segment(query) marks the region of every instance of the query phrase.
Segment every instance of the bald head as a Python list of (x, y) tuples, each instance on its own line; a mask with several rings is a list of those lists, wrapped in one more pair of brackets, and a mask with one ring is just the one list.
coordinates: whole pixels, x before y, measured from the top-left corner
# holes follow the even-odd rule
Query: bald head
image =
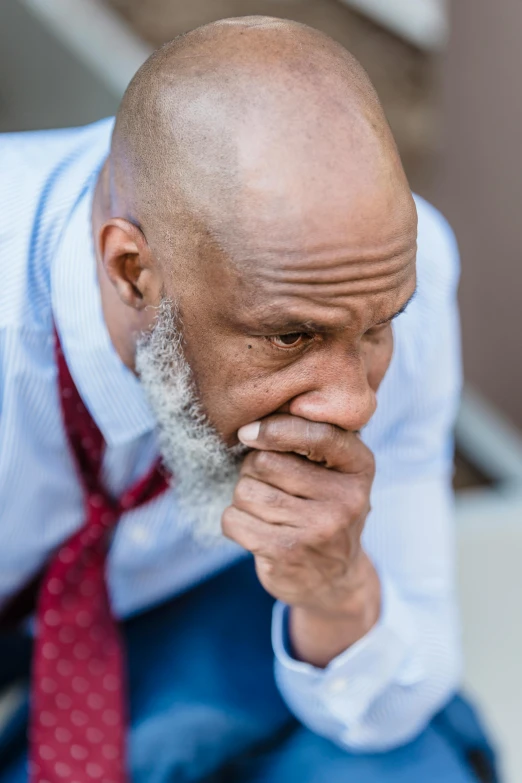
[[(178, 243), (183, 235), (209, 235), (243, 245), (251, 220), (270, 223), (270, 213), (292, 205), (306, 219), (307, 204), (293, 198), (296, 192), (337, 188), (337, 180), (353, 183), (354, 193), (367, 186), (369, 198), (378, 180), (396, 179), (407, 190), (398, 155), (380, 104), (364, 70), (345, 49), (323, 34), (298, 23), (262, 17), (251, 17), (215, 22), (185, 35), (160, 48), (139, 70), (125, 94), (117, 118), (111, 150), (111, 211), (138, 223), (158, 254)], [(317, 204), (308, 204), (311, 211), (317, 211)]]
[[(416, 216), (412, 197), (384, 115), (366, 74), (349, 53), (322, 34), (300, 24), (260, 17), (222, 21), (196, 30), (159, 49), (142, 67), (126, 91), (116, 122), (109, 162), (99, 178), (93, 213), (104, 315), (116, 350), (130, 369), (138, 369), (163, 432), (171, 432), (169, 452), (187, 458), (176, 437), (180, 427), (200, 442), (202, 411), (227, 445), (235, 443), (238, 427), (278, 411), (333, 424), (347, 430), (361, 430), (375, 410), (375, 394), (392, 355), (391, 320), (404, 308), (415, 288)], [(190, 382), (199, 403), (193, 407), (190, 394), (175, 392), (173, 369)], [(194, 432), (184, 418), (187, 411), (196, 411)]]

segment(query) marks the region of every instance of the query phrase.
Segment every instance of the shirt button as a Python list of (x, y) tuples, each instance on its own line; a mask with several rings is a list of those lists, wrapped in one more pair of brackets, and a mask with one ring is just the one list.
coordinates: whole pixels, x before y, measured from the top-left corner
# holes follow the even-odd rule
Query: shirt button
[(334, 694), (338, 694), (345, 690), (348, 684), (348, 680), (343, 677), (338, 677), (331, 680), (327, 685), (327, 689), (329, 693)]

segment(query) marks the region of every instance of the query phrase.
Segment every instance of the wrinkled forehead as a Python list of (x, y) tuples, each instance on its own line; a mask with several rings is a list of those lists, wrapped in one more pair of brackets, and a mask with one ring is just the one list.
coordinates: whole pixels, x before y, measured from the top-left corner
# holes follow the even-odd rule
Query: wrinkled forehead
[(210, 230), (226, 259), (247, 275), (266, 264), (277, 267), (282, 271), (309, 264), (313, 266), (380, 259), (411, 253), (416, 244), (417, 220), (415, 205), (407, 184), (400, 176), (394, 177), (385, 171), (373, 177), (348, 177), (337, 171), (301, 169), (287, 170), (283, 165), (245, 181), (236, 194), (233, 210), (219, 217)]
[(340, 186), (317, 193), (298, 189), (293, 199), (271, 200), (265, 191), (250, 210), (247, 198), (244, 205), (239, 205), (224, 231), (221, 223), (216, 235), (209, 232), (200, 257), (205, 286), (201, 286), (201, 277), (197, 276), (198, 296), (208, 315), (215, 311), (218, 319), (225, 318), (252, 331), (286, 331), (293, 324), (299, 332), (298, 325), (309, 321), (328, 330), (352, 326), (363, 329), (388, 318), (401, 309), (413, 294), (415, 287), (416, 231), (416, 210), (409, 191), (383, 187), (378, 189), (361, 188), (360, 193)]

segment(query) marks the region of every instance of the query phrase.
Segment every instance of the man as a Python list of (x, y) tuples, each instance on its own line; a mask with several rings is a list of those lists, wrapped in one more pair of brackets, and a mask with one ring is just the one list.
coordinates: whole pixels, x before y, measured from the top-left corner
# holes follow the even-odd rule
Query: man
[[(1, 593), (4, 611), (7, 681), (22, 667), (27, 613), (36, 612), (29, 717), (25, 702), (10, 718), (4, 734), (1, 781), (180, 780), (425, 782), (495, 780), (487, 743), (468, 705), (452, 697), (459, 684), (460, 660), (454, 602), (451, 518), (451, 432), (459, 391), (456, 248), (446, 224), (425, 202), (413, 200), (378, 100), (362, 69), (346, 51), (324, 36), (298, 24), (248, 17), (205, 26), (160, 49), (139, 71), (123, 99), (114, 128), (108, 120), (83, 129), (11, 136), (3, 140), (1, 344)], [(273, 680), (269, 634), (272, 597), (276, 685)], [(29, 769), (23, 736), (29, 720)]]

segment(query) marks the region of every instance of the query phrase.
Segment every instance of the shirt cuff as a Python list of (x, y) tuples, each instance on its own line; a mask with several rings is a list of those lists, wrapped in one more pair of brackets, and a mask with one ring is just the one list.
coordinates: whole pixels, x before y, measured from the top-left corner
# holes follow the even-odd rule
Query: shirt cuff
[(416, 631), (409, 607), (398, 594), (394, 586), (389, 580), (381, 578), (381, 615), (376, 625), (363, 637), (335, 658), (323, 670), (291, 657), (288, 641), (288, 606), (279, 602), (274, 605), (272, 628), (272, 640), (276, 661), (276, 671), (278, 683), (291, 708), (295, 705), (300, 713), (299, 718), (305, 719), (306, 705), (315, 703), (319, 700), (331, 717), (348, 727), (359, 721), (373, 702), (392, 684), (405, 686), (417, 684), (425, 675), (423, 666), (415, 652), (418, 648)]

